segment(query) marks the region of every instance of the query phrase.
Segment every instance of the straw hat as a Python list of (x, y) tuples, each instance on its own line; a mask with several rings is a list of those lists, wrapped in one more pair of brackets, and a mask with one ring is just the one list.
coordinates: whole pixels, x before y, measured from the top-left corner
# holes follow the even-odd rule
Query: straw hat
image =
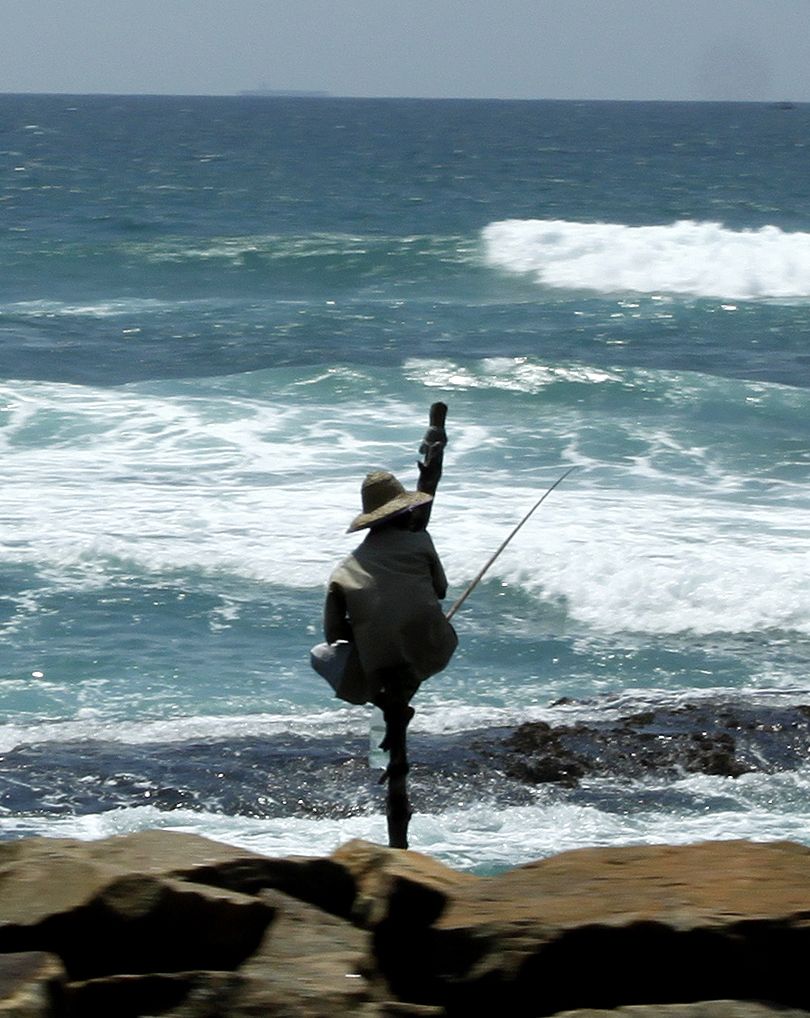
[(394, 516), (432, 501), (432, 495), (418, 491), (406, 491), (394, 475), (386, 471), (377, 471), (366, 475), (361, 487), (361, 497), (363, 512), (354, 519), (346, 532), (348, 533), (367, 528)]

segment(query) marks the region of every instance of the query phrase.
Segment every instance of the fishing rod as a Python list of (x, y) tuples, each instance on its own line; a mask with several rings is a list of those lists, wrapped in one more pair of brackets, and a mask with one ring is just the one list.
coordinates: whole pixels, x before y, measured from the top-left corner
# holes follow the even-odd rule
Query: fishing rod
[(469, 596), (489, 569), (519, 530), (523, 526), (545, 499), (577, 466), (572, 466), (561, 475), (544, 493), (520, 521), (485, 564), (465, 590), (452, 606), (446, 614), (448, 622)]

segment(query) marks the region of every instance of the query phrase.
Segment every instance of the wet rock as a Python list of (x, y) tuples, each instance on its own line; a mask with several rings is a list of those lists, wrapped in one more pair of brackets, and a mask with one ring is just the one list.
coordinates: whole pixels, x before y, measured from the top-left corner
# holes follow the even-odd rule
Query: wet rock
[(679, 774), (694, 773), (735, 778), (753, 771), (773, 772), (802, 766), (810, 751), (810, 712), (803, 706), (768, 708), (704, 701), (632, 713), (616, 719), (550, 726), (547, 722), (528, 722), (512, 731), (479, 739), (476, 744), (483, 757), (501, 768), (509, 778), (529, 785), (550, 782), (572, 788), (587, 776), (638, 779), (649, 777), (676, 778)]
[(509, 777), (532, 784), (555, 782), (571, 787), (589, 770), (586, 758), (572, 751), (566, 743), (565, 737), (573, 733), (580, 734), (586, 730), (581, 726), (574, 728), (562, 726), (556, 729), (543, 722), (535, 722), (522, 725), (503, 742), (509, 753), (505, 771)]
[[(746, 699), (697, 699), (689, 703), (640, 700), (617, 719), (610, 696), (579, 703), (566, 698), (551, 706), (548, 719), (560, 717), (560, 723), (456, 733), (430, 733), (413, 726), (409, 736), (409, 798), (416, 813), (442, 813), (464, 802), (486, 803), (498, 808), (533, 803), (537, 785), (556, 785), (562, 797), (591, 778), (624, 781), (671, 781), (690, 773), (734, 778), (748, 772), (774, 773), (802, 767), (810, 752), (810, 706), (780, 704), (779, 698), (746, 694)], [(3, 770), (9, 780), (0, 792), (0, 806), (15, 814), (62, 813), (73, 816), (149, 804), (170, 814), (179, 804), (188, 809), (260, 818), (283, 817), (340, 818), (383, 813), (385, 792), (370, 777), (365, 758), (367, 743), (341, 734), (307, 738), (279, 732), (271, 737), (227, 737), (195, 743), (123, 746), (119, 743), (89, 740), (19, 747), (2, 755)], [(290, 868), (287, 874), (256, 876), (259, 881), (293, 878), (297, 872)], [(331, 905), (332, 911), (346, 908), (344, 902)]]

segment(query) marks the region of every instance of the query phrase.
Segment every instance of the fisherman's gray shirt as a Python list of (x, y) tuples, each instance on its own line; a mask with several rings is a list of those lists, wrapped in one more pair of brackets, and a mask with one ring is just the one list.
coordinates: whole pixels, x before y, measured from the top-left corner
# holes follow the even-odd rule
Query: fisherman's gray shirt
[(439, 601), (447, 593), (447, 580), (430, 535), (424, 530), (415, 532), (388, 526), (369, 532), (362, 544), (336, 568), (329, 580), (325, 609), (324, 628), (328, 642), (346, 638), (354, 639), (364, 672), (369, 675), (379, 670), (408, 666), (420, 681), (442, 670), (447, 664), (457, 644), (455, 632), (445, 617)]

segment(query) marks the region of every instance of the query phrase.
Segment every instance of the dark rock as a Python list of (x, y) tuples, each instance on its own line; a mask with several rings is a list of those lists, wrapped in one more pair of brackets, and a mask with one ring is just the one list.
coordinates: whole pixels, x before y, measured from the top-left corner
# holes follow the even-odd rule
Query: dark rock
[(241, 977), (232, 972), (198, 971), (191, 972), (114, 975), (68, 984), (66, 996), (66, 1013), (69, 1018), (137, 1018), (147, 1015), (184, 1013), (195, 1018), (218, 1018), (228, 1012), (222, 1010), (232, 997)]
[(810, 753), (810, 711), (803, 706), (771, 707), (766, 708), (706, 701), (637, 712), (615, 719), (552, 726), (545, 722), (528, 722), (511, 731), (477, 739), (476, 748), (484, 758), (514, 780), (530, 784), (553, 782), (570, 788), (587, 776), (637, 779), (652, 777), (676, 778), (679, 774), (697, 773), (735, 778), (759, 770), (768, 773), (802, 766)]
[(809, 1012), (748, 1001), (719, 1000), (684, 1004), (671, 1004), (635, 1005), (608, 1010), (600, 1009), (596, 1010), (592, 1009), (558, 1012), (556, 1018), (808, 1018)]

